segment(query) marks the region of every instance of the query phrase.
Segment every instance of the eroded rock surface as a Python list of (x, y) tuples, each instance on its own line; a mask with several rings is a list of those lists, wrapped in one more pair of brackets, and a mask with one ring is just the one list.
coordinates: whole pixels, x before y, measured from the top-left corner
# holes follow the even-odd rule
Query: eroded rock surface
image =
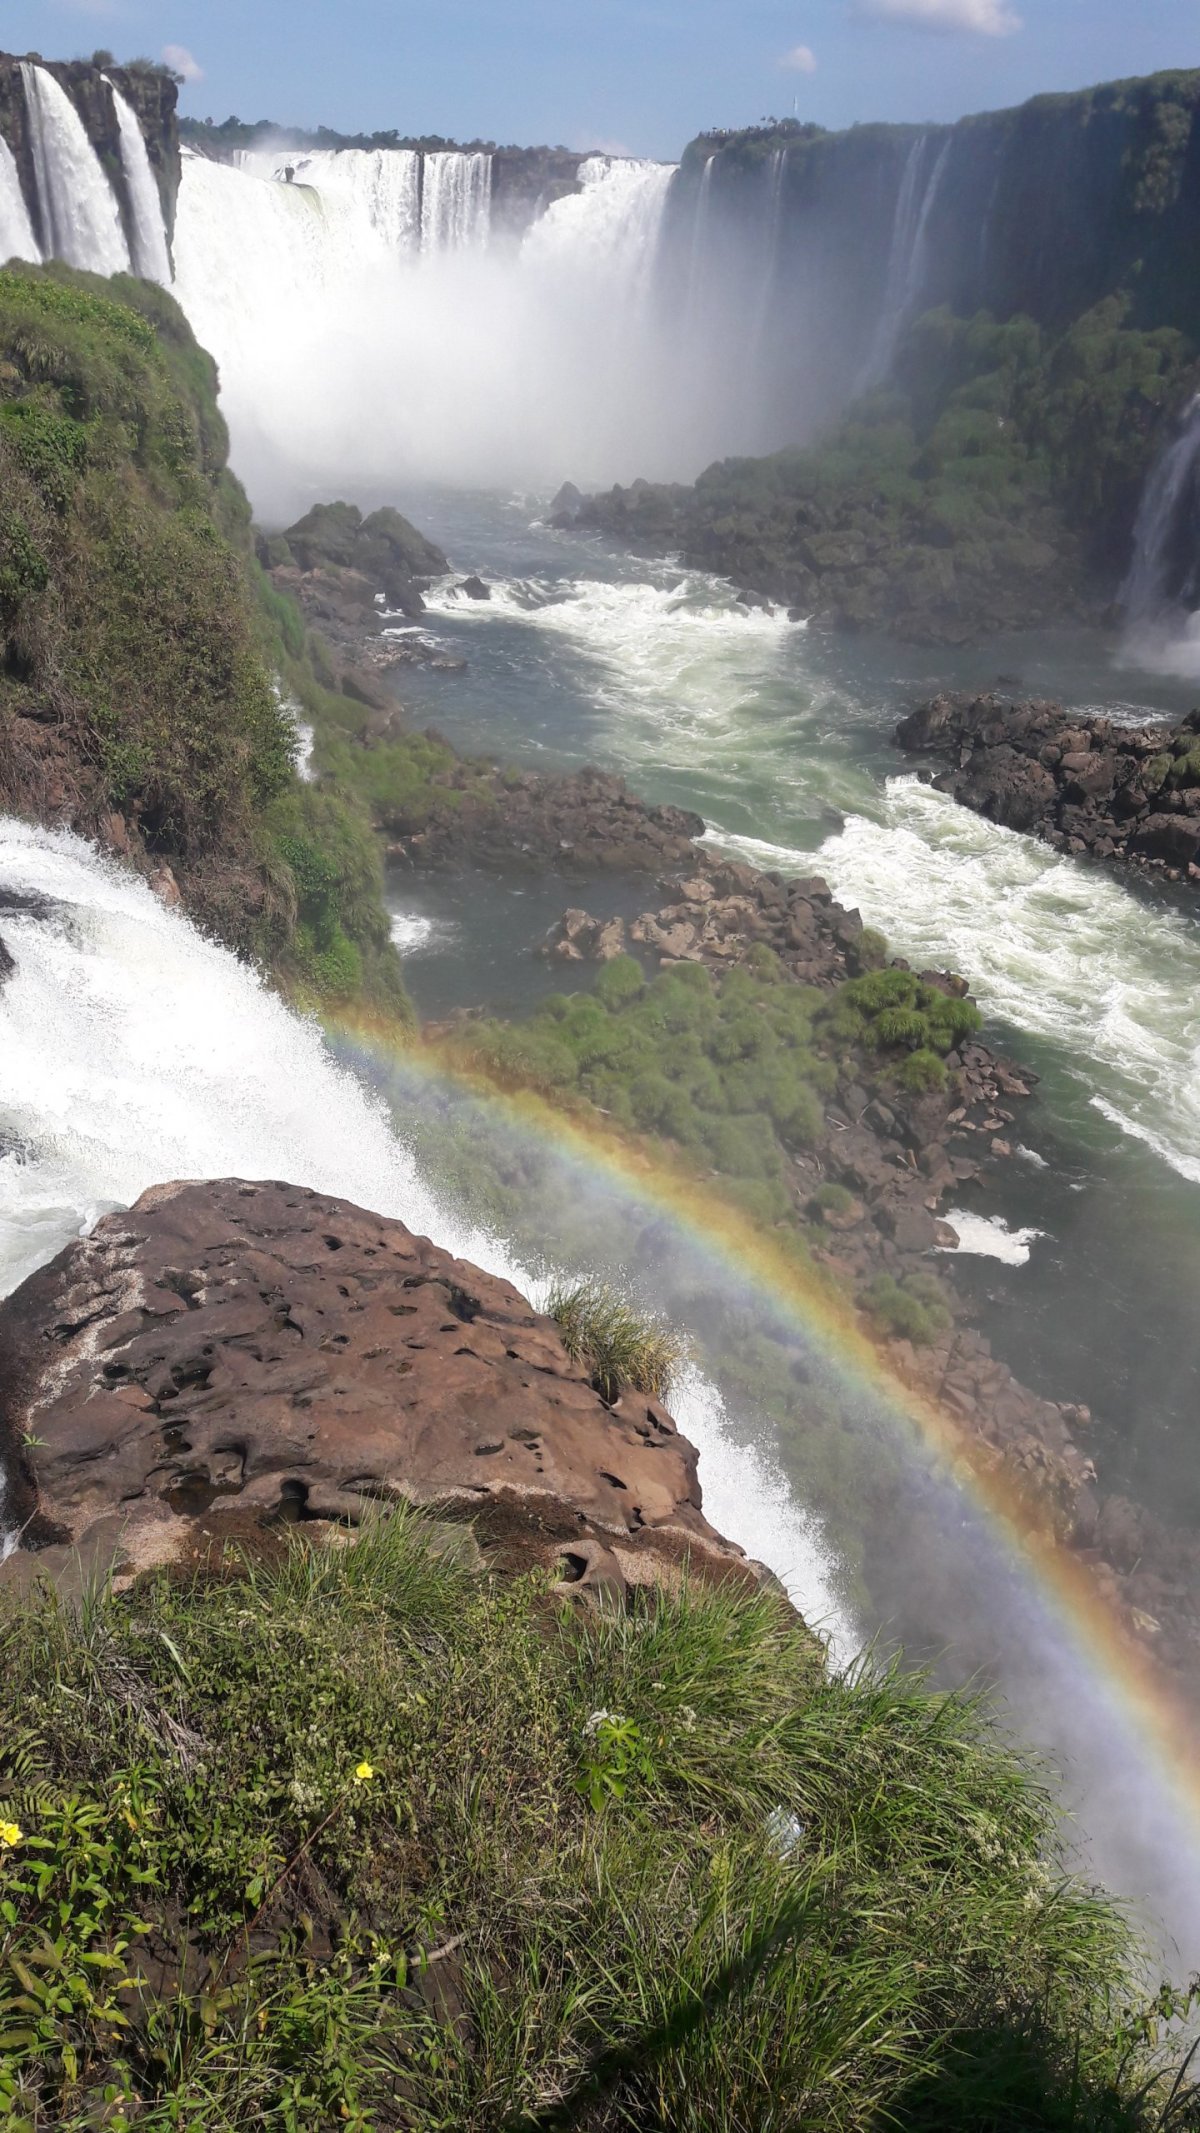
[(617, 1586), (669, 1573), (690, 1553), (714, 1572), (748, 1574), (742, 1557), (702, 1517), (696, 1453), (658, 1402), (629, 1392), (610, 1409), (567, 1357), (554, 1326), (512, 1288), (384, 1218), (306, 1189), (235, 1181), (161, 1185), (60, 1254), (0, 1307), (0, 1349), (9, 1395), (0, 1419), (12, 1448), (30, 1437), (9, 1511), (28, 1521), (25, 1547), (104, 1544), (137, 1565), (180, 1553), (189, 1521), (249, 1513), (262, 1520), (358, 1520), (368, 1505), (402, 1499), (482, 1516), (481, 1530), (586, 1582)]

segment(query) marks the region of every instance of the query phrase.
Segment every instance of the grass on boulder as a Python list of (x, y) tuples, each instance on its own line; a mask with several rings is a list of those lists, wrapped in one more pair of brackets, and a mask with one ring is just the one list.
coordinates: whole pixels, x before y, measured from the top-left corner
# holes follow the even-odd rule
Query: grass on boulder
[(632, 1305), (599, 1282), (587, 1281), (552, 1287), (544, 1309), (556, 1323), (569, 1358), (590, 1372), (593, 1384), (604, 1399), (613, 1403), (626, 1387), (666, 1401), (683, 1352), (680, 1341), (669, 1328), (645, 1318)]
[(830, 1677), (811, 1638), (776, 1594), (731, 1587), (642, 1593), (628, 1609), (587, 1613), (539, 1577), (496, 1583), (437, 1553), (420, 1518), (400, 1512), (336, 1547), (295, 1536), (266, 1559), (141, 1580), (123, 1596), (92, 1588), (75, 1609), (47, 1589), (0, 1601), (0, 2123), (17, 2130), (310, 2133), (337, 2123), (373, 2133), (495, 2133), (509, 2127), (689, 2133), (767, 2133), (767, 2128), (1141, 2129), (1188, 2121), (1147, 2045), (1130, 1939), (1117, 1911), (1065, 1874), (1053, 1798), (971, 1702), (939, 1695), (896, 1670)]

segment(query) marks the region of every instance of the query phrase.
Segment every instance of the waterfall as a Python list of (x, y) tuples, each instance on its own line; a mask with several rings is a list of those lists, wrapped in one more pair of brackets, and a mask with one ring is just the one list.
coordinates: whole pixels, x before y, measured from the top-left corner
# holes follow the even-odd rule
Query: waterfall
[(119, 128), (122, 162), (132, 226), (132, 261), (134, 272), (143, 278), (169, 286), (172, 278), (161, 199), (140, 124), (134, 111), (112, 81), (105, 76), (113, 101)]
[(1121, 591), (1120, 604), (1131, 626), (1152, 624), (1171, 614), (1195, 607), (1200, 596), (1200, 397), (1198, 393), (1185, 408), (1178, 433), (1151, 471), (1140, 501), (1134, 529), (1132, 562)]
[(549, 274), (578, 293), (593, 287), (605, 307), (618, 306), (621, 316), (613, 322), (623, 330), (630, 324), (629, 308), (643, 305), (652, 288), (664, 205), (675, 167), (645, 160), (596, 156), (584, 160), (578, 171), (580, 190), (555, 202), (525, 236), (520, 255), (525, 274)]
[(765, 171), (766, 201), (759, 294), (750, 344), (752, 360), (760, 360), (768, 336), (778, 261), (782, 221), (783, 190), (787, 159), (785, 149), (774, 150)]
[(897, 199), (882, 308), (873, 341), (855, 390), (862, 392), (886, 382), (906, 326), (919, 314), (929, 272), (928, 225), (943, 182), (954, 135), (948, 134), (929, 168), (929, 153), (934, 137), (924, 131), (913, 144), (905, 163)]
[(491, 156), (485, 153), (431, 152), (424, 157), (421, 223), (421, 248), (426, 254), (477, 247), (486, 244), (490, 226), (491, 186)]
[(333, 196), (367, 224), (391, 252), (413, 251), (420, 245), (422, 158), (418, 151), (341, 149), (301, 152), (283, 150), (243, 151), (238, 158), (239, 167), (257, 176), (287, 183), (290, 169), (294, 182), (315, 188), (323, 196)]
[(74, 105), (54, 76), (41, 66), (24, 60), (20, 64), (33, 157), (38, 207), (45, 253), (104, 276), (130, 270), (130, 259), (116, 197)]
[(579, 191), (554, 202), (515, 250), (486, 244), (488, 158), (441, 153), (425, 158), (423, 241), (409, 243), (418, 159), (400, 150), (297, 158), (292, 184), (275, 179), (286, 168), (276, 150), (233, 166), (185, 152), (175, 235), (176, 293), (200, 341), (217, 359), (236, 466), (261, 514), (285, 523), (317, 496), (346, 491), (386, 502), (413, 479), (555, 489), (565, 473), (590, 485), (638, 474), (690, 477), (722, 433), (698, 423), (673, 367), (676, 332), (664, 329), (654, 302), (660, 230), (674, 166), (597, 156), (581, 165)]
[(40, 263), (41, 253), (35, 237), (21, 187), (17, 165), (7, 142), (0, 135), (0, 264), (14, 258)]

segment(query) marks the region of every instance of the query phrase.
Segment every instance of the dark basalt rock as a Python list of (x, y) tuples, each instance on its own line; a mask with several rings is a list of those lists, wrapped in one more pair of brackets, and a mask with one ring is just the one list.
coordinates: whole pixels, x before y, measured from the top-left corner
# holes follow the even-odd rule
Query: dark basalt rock
[(1007, 701), (995, 695), (949, 694), (923, 704), (897, 725), (895, 741), (908, 752), (951, 758), (951, 767), (935, 775), (933, 785), (989, 819), (1044, 839), (1056, 848), (1161, 872), (1173, 880), (1200, 881), (1200, 711), (1178, 724), (1122, 725), (1100, 715), (1076, 715), (1050, 700)]
[[(0, 1357), (7, 1362), (0, 1425), (10, 1452), (37, 1413), (13, 1509), (39, 1516), (30, 1537), (115, 1553), (136, 1567), (181, 1554), (196, 1520), (219, 1532), (222, 1519), (358, 1521), (373, 1504), (404, 1500), (475, 1518), (549, 1564), (569, 1555), (568, 1576), (617, 1587), (676, 1574), (686, 1556), (712, 1575), (758, 1576), (703, 1518), (696, 1453), (659, 1402), (628, 1392), (610, 1408), (566, 1355), (556, 1328), (511, 1287), (380, 1216), (298, 1187), (229, 1181), (162, 1185), (67, 1249), (0, 1305)], [(0, 1577), (22, 1575), (18, 1556)]]

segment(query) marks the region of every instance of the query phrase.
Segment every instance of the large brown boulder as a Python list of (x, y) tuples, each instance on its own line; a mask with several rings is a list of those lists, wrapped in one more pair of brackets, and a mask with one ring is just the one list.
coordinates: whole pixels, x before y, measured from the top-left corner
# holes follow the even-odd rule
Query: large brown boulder
[[(401, 1224), (306, 1189), (233, 1181), (161, 1185), (69, 1247), (0, 1305), (1, 1426), (22, 1473), (10, 1476), (8, 1511), (26, 1520), (25, 1548), (68, 1544), (145, 1564), (185, 1553), (198, 1531), (306, 1518), (355, 1523), (369, 1505), (403, 1499), (477, 1517), (480, 1534), (586, 1581), (620, 1584), (669, 1573), (689, 1554), (713, 1572), (747, 1574), (743, 1557), (709, 1527), (701, 1512), (696, 1453), (658, 1402), (630, 1392), (609, 1408), (566, 1355), (555, 1327), (510, 1286), (413, 1235)], [(1, 1575), (24, 1575), (19, 1554)]]

